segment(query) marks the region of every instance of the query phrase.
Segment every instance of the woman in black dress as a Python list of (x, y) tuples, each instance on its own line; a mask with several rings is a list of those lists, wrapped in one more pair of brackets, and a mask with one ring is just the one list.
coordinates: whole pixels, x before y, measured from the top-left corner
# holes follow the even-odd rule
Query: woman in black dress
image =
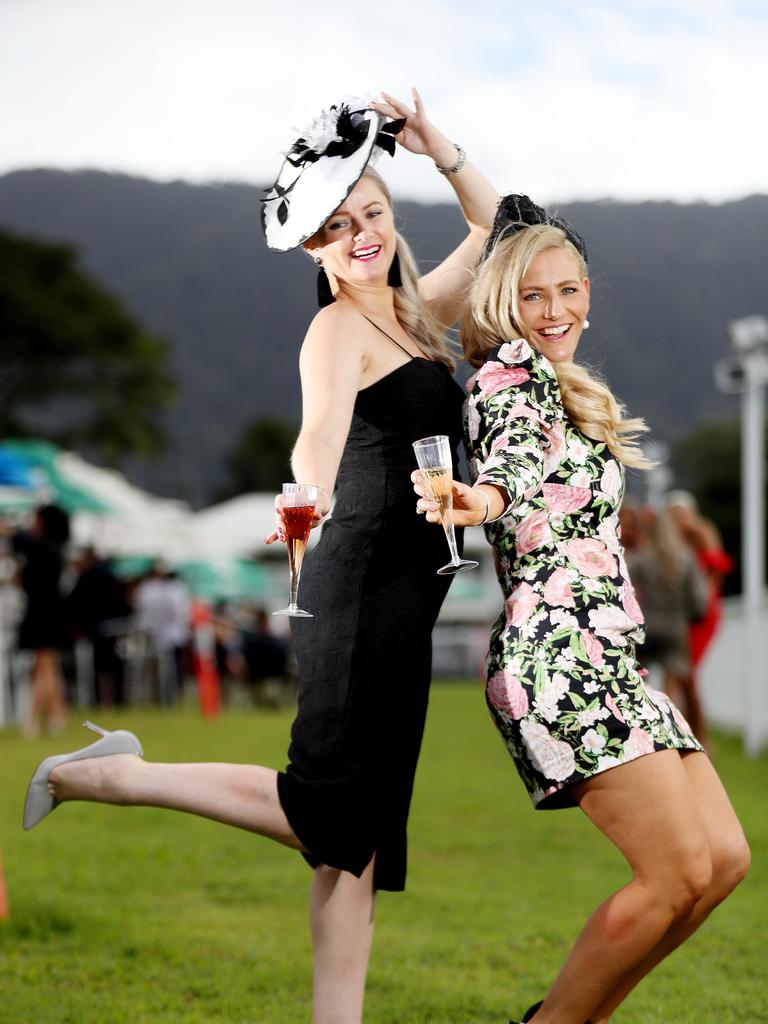
[[(84, 799), (177, 808), (248, 829), (302, 851), (313, 867), (311, 918), (314, 962), (314, 1024), (357, 1024), (361, 1019), (376, 888), (403, 890), (406, 871), (406, 822), (424, 722), (430, 676), (430, 633), (448, 585), (435, 571), (445, 560), (445, 542), (415, 514), (410, 487), (414, 439), (433, 434), (449, 434), (455, 452), (461, 436), (462, 393), (450, 375), (454, 364), (442, 338), (446, 327), (457, 319), (496, 208), (497, 194), (457, 147), (431, 125), (414, 90), (414, 111), (386, 95), (380, 104), (335, 107), (298, 140), (265, 204), (265, 230), (269, 246), (282, 251), (300, 245), (321, 265), (319, 296), (323, 308), (312, 322), (301, 352), (303, 422), (292, 460), (296, 481), (320, 486), (316, 523), (328, 513), (332, 490), (338, 489), (336, 508), (304, 570), (300, 600), (315, 614), (294, 628), (301, 678), (299, 704), (286, 773), (258, 766), (148, 764), (136, 756), (107, 757), (116, 743), (133, 755), (141, 751), (131, 734), (108, 733), (84, 763), (43, 763), (34, 776), (27, 803), (29, 828), (46, 813), (45, 799)], [(467, 237), (442, 264), (420, 279), (407, 246), (395, 228), (389, 193), (364, 159), (376, 143), (387, 150), (393, 137), (408, 150), (430, 156), (454, 188), (469, 226)], [(320, 208), (338, 182), (345, 171), (348, 178), (330, 206)]]
[(18, 648), (34, 652), (30, 672), (30, 699), (23, 730), (27, 737), (36, 737), (41, 727), (50, 732), (58, 732), (66, 725), (67, 717), (65, 694), (59, 653), (68, 646), (70, 640), (64, 598), (61, 591), (61, 578), (64, 562), (64, 549), (69, 539), (69, 516), (57, 505), (45, 505), (36, 509), (32, 526), (28, 531), (15, 534), (12, 543), (19, 568), (20, 583), (26, 597), (26, 608), (19, 627)]

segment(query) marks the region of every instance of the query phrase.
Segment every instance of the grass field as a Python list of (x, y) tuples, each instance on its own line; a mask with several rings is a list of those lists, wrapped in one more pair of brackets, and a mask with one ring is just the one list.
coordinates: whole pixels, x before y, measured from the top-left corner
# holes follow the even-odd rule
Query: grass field
[[(0, 841), (11, 913), (0, 925), (0, 1023), (5, 1024), (297, 1024), (310, 1018), (310, 954), (305, 905), (310, 872), (298, 855), (252, 835), (195, 818), (151, 809), (67, 804), (27, 835), (19, 827), (24, 788), (36, 761), (52, 752), (82, 746), (89, 736), (75, 727), (54, 741), (23, 741), (16, 733), (0, 733)], [(628, 876), (621, 859), (578, 811), (534, 813), (487, 716), (479, 689), (473, 685), (436, 685), (411, 818), (408, 893), (380, 895), (366, 1010), (366, 1024), (504, 1024), (542, 994), (589, 910)], [(616, 1024), (723, 1024), (768, 1022), (768, 758), (746, 762), (735, 739), (716, 736), (715, 760), (746, 828), (753, 849), (754, 867), (743, 885), (686, 946), (654, 973), (615, 1016)], [(241, 711), (207, 723), (191, 712), (134, 711), (103, 716), (105, 727), (129, 726), (141, 736), (148, 759), (257, 761), (282, 767), (291, 712)]]

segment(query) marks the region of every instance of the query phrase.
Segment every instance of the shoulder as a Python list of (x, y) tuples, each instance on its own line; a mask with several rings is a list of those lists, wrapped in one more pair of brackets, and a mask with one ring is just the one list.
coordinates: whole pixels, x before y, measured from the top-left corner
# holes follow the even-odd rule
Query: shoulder
[(556, 374), (550, 362), (523, 339), (517, 339), (502, 344), (488, 353), (486, 360), (469, 381), (470, 398), (485, 405), (503, 407), (511, 410), (521, 405), (532, 406), (547, 419), (562, 419), (562, 406)]
[(350, 354), (362, 356), (365, 336), (365, 323), (360, 313), (343, 303), (338, 302), (321, 309), (315, 316), (310, 324), (302, 344), (302, 357), (317, 355), (335, 357), (349, 357)]

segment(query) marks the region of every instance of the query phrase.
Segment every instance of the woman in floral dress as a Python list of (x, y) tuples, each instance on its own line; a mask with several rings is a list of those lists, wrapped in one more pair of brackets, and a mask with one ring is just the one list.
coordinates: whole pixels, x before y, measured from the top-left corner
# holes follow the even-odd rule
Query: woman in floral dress
[[(626, 568), (617, 528), (626, 466), (648, 466), (633, 438), (645, 428), (641, 420), (627, 420), (608, 388), (572, 361), (590, 306), (585, 244), (566, 222), (549, 217), (524, 196), (502, 199), (461, 334), (467, 358), (478, 370), (468, 384), (466, 437), (475, 486), (453, 485), (457, 525), (485, 524), (505, 598), (504, 609), (492, 631), (487, 666), (486, 702), (536, 809), (579, 806), (627, 858), (633, 879), (593, 911), (545, 999), (522, 1018), (541, 1024), (603, 1024), (644, 975), (685, 940), (744, 877), (750, 858), (745, 838), (720, 781), (686, 721), (663, 693), (649, 689), (635, 657), (635, 645), (642, 637), (642, 618)], [(439, 518), (417, 472), (413, 478), (421, 509), (433, 523)]]

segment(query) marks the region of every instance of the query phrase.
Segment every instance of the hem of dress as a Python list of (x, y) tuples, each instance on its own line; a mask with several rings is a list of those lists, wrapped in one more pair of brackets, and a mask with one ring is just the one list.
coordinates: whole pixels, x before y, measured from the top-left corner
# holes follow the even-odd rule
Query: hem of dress
[(676, 750), (681, 754), (697, 752), (706, 753), (705, 748), (693, 737), (682, 746), (656, 745), (653, 750), (643, 752), (620, 762), (594, 771), (587, 775), (581, 775), (577, 778), (571, 778), (560, 784), (555, 784), (552, 788), (554, 792), (549, 791), (537, 800), (533, 794), (529, 794), (535, 810), (554, 810), (574, 808), (578, 805), (571, 792), (573, 786), (632, 762), (642, 757), (669, 750)]
[(328, 851), (322, 852), (315, 839), (305, 832), (300, 821), (297, 821), (294, 802), (288, 792), (290, 780), (287, 772), (277, 772), (277, 785), (278, 797), (282, 808), (294, 833), (304, 847), (304, 851), (299, 851), (310, 866), (314, 868), (322, 864), (351, 873), (359, 879), (376, 851), (373, 848), (357, 857), (344, 855), (338, 852)]

